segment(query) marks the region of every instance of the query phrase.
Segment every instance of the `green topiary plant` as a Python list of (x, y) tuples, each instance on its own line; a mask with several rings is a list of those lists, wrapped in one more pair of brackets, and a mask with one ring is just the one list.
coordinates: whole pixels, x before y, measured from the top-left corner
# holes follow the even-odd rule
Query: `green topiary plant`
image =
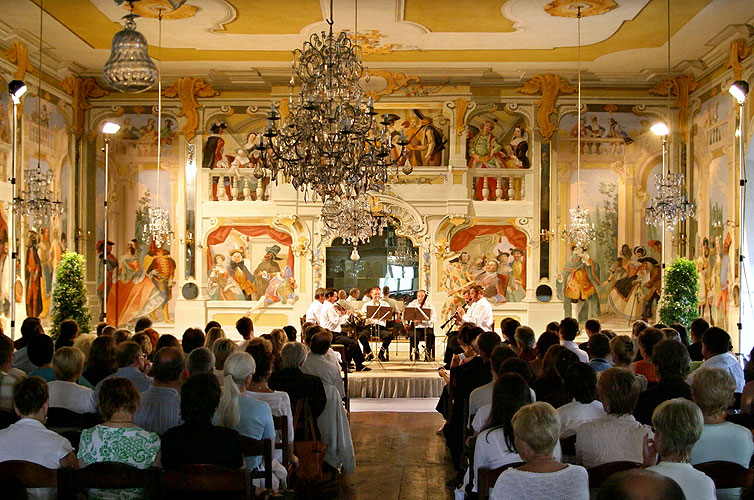
[(659, 317), (661, 322), (667, 325), (679, 323), (689, 328), (691, 323), (698, 315), (698, 293), (699, 289), (697, 268), (693, 261), (680, 257), (665, 271), (665, 286), (663, 295), (660, 302)]
[(84, 256), (75, 252), (65, 251), (56, 272), (56, 285), (53, 292), (52, 317), (52, 326), (51, 333), (54, 338), (58, 336), (60, 324), (67, 319), (72, 319), (76, 321), (81, 333), (89, 333), (91, 317), (89, 310), (87, 298), (87, 291), (84, 281), (84, 275), (85, 261)]

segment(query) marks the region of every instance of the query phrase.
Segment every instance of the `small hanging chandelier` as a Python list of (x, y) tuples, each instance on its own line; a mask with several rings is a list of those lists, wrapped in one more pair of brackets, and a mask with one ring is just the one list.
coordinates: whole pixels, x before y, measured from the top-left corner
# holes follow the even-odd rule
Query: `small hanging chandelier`
[(104, 66), (103, 75), (108, 85), (122, 92), (143, 92), (155, 85), (158, 75), (157, 68), (148, 53), (148, 45), (144, 36), (136, 30), (134, 19), (139, 16), (133, 14), (133, 2), (138, 0), (129, 1), (131, 12), (124, 17), (125, 21), (123, 30), (115, 34), (112, 41), (110, 57)]
[(323, 203), (321, 219), (326, 236), (341, 237), (345, 243), (356, 246), (360, 244), (369, 242), (372, 236), (381, 235), (389, 222), (389, 216), (382, 214), (374, 214), (369, 195), (361, 194), (355, 197), (340, 200), (328, 199)]
[(415, 252), (413, 247), (409, 247), (407, 238), (400, 237), (394, 250), (390, 250), (388, 253), (387, 258), (388, 263), (394, 265), (404, 267), (410, 267), (418, 264), (418, 256)]
[(32, 228), (47, 226), (50, 218), (63, 214), (63, 205), (61, 201), (52, 199), (52, 187), (53, 173), (50, 169), (43, 173), (39, 164), (35, 167), (28, 168), (24, 172), (24, 187), (20, 196), (14, 200), (14, 208), (20, 213), (27, 217)]

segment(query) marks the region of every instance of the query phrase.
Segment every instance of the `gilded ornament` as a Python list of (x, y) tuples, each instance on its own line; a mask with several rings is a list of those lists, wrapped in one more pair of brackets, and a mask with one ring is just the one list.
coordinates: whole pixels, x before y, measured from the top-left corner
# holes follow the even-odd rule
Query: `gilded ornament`
[(580, 8), (581, 17), (585, 17), (604, 14), (618, 7), (613, 0), (553, 0), (543, 8), (550, 16), (576, 18)]
[(548, 142), (555, 130), (555, 125), (550, 121), (550, 116), (555, 113), (554, 104), (560, 93), (570, 94), (576, 91), (576, 88), (570, 85), (558, 75), (550, 74), (540, 74), (533, 77), (521, 87), (514, 89), (518, 92), (526, 94), (534, 94), (541, 92), (542, 96), (538, 102), (537, 122), (543, 142)]
[(688, 131), (689, 101), (689, 97), (692, 92), (697, 89), (699, 84), (695, 80), (693, 75), (682, 75), (673, 78), (669, 81), (666, 79), (654, 86), (648, 93), (663, 96), (668, 95), (668, 90), (676, 97), (673, 106), (679, 110), (678, 117), (679, 131), (684, 137)]
[(750, 55), (752, 51), (751, 47), (747, 46), (745, 40), (739, 39), (731, 42), (729, 56), (725, 68), (732, 68), (734, 75), (734, 80), (742, 80), (742, 75), (743, 66), (740, 62)]
[(33, 68), (28, 58), (27, 49), (25, 44), (18, 42), (14, 42), (9, 48), (6, 53), (9, 61), (12, 63), (16, 64), (16, 70), (12, 79), (24, 81), (25, 72), (33, 72)]
[[(141, 17), (157, 19), (162, 12), (162, 19), (170, 20), (177, 19), (184, 19), (194, 17), (197, 11), (197, 7), (185, 3), (175, 10), (167, 0), (141, 0), (133, 4), (133, 13)], [(128, 4), (123, 6), (130, 10)]]
[(162, 92), (164, 97), (178, 97), (181, 103), (181, 110), (178, 116), (187, 118), (182, 130), (186, 140), (191, 140), (195, 135), (199, 120), (197, 110), (200, 106), (196, 99), (198, 97), (211, 97), (219, 95), (219, 92), (214, 89), (201, 78), (183, 77), (177, 80), (172, 86)]
[(381, 70), (373, 70), (369, 72), (371, 78), (376, 76), (382, 78), (386, 81), (386, 87), (380, 90), (370, 90), (364, 94), (372, 98), (376, 101), (379, 100), (380, 96), (389, 95), (402, 88), (408, 87), (412, 83), (419, 84), (421, 80), (417, 75), (406, 75), (400, 72), (392, 72)]
[(68, 95), (72, 96), (72, 106), (74, 121), (74, 134), (76, 139), (80, 139), (84, 130), (84, 111), (93, 107), (88, 103), (88, 98), (100, 98), (110, 93), (98, 86), (94, 79), (90, 77), (83, 79), (72, 76), (68, 76), (60, 82), (60, 86)]

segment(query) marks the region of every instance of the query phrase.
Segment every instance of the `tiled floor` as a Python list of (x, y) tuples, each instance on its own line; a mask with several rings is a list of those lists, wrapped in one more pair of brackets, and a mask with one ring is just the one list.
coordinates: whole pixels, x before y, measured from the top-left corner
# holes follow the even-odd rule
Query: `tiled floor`
[(349, 500), (447, 500), (453, 498), (452, 492), (445, 487), (445, 482), (452, 477), (453, 473), (443, 439), (434, 433), (443, 421), (438, 413), (411, 413), (361, 412), (351, 415), (351, 427), (356, 457), (356, 472), (345, 479), (350, 487)]

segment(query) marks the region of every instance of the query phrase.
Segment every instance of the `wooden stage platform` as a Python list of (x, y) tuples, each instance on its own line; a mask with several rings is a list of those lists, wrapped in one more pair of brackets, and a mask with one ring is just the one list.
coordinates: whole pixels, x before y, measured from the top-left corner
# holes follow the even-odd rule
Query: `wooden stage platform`
[(379, 363), (375, 360), (367, 364), (372, 371), (364, 372), (353, 372), (348, 374), (350, 398), (434, 398), (439, 397), (445, 384), (436, 370), (442, 365), (438, 362), (418, 362), (412, 366), (413, 362), (402, 357), (393, 361)]

